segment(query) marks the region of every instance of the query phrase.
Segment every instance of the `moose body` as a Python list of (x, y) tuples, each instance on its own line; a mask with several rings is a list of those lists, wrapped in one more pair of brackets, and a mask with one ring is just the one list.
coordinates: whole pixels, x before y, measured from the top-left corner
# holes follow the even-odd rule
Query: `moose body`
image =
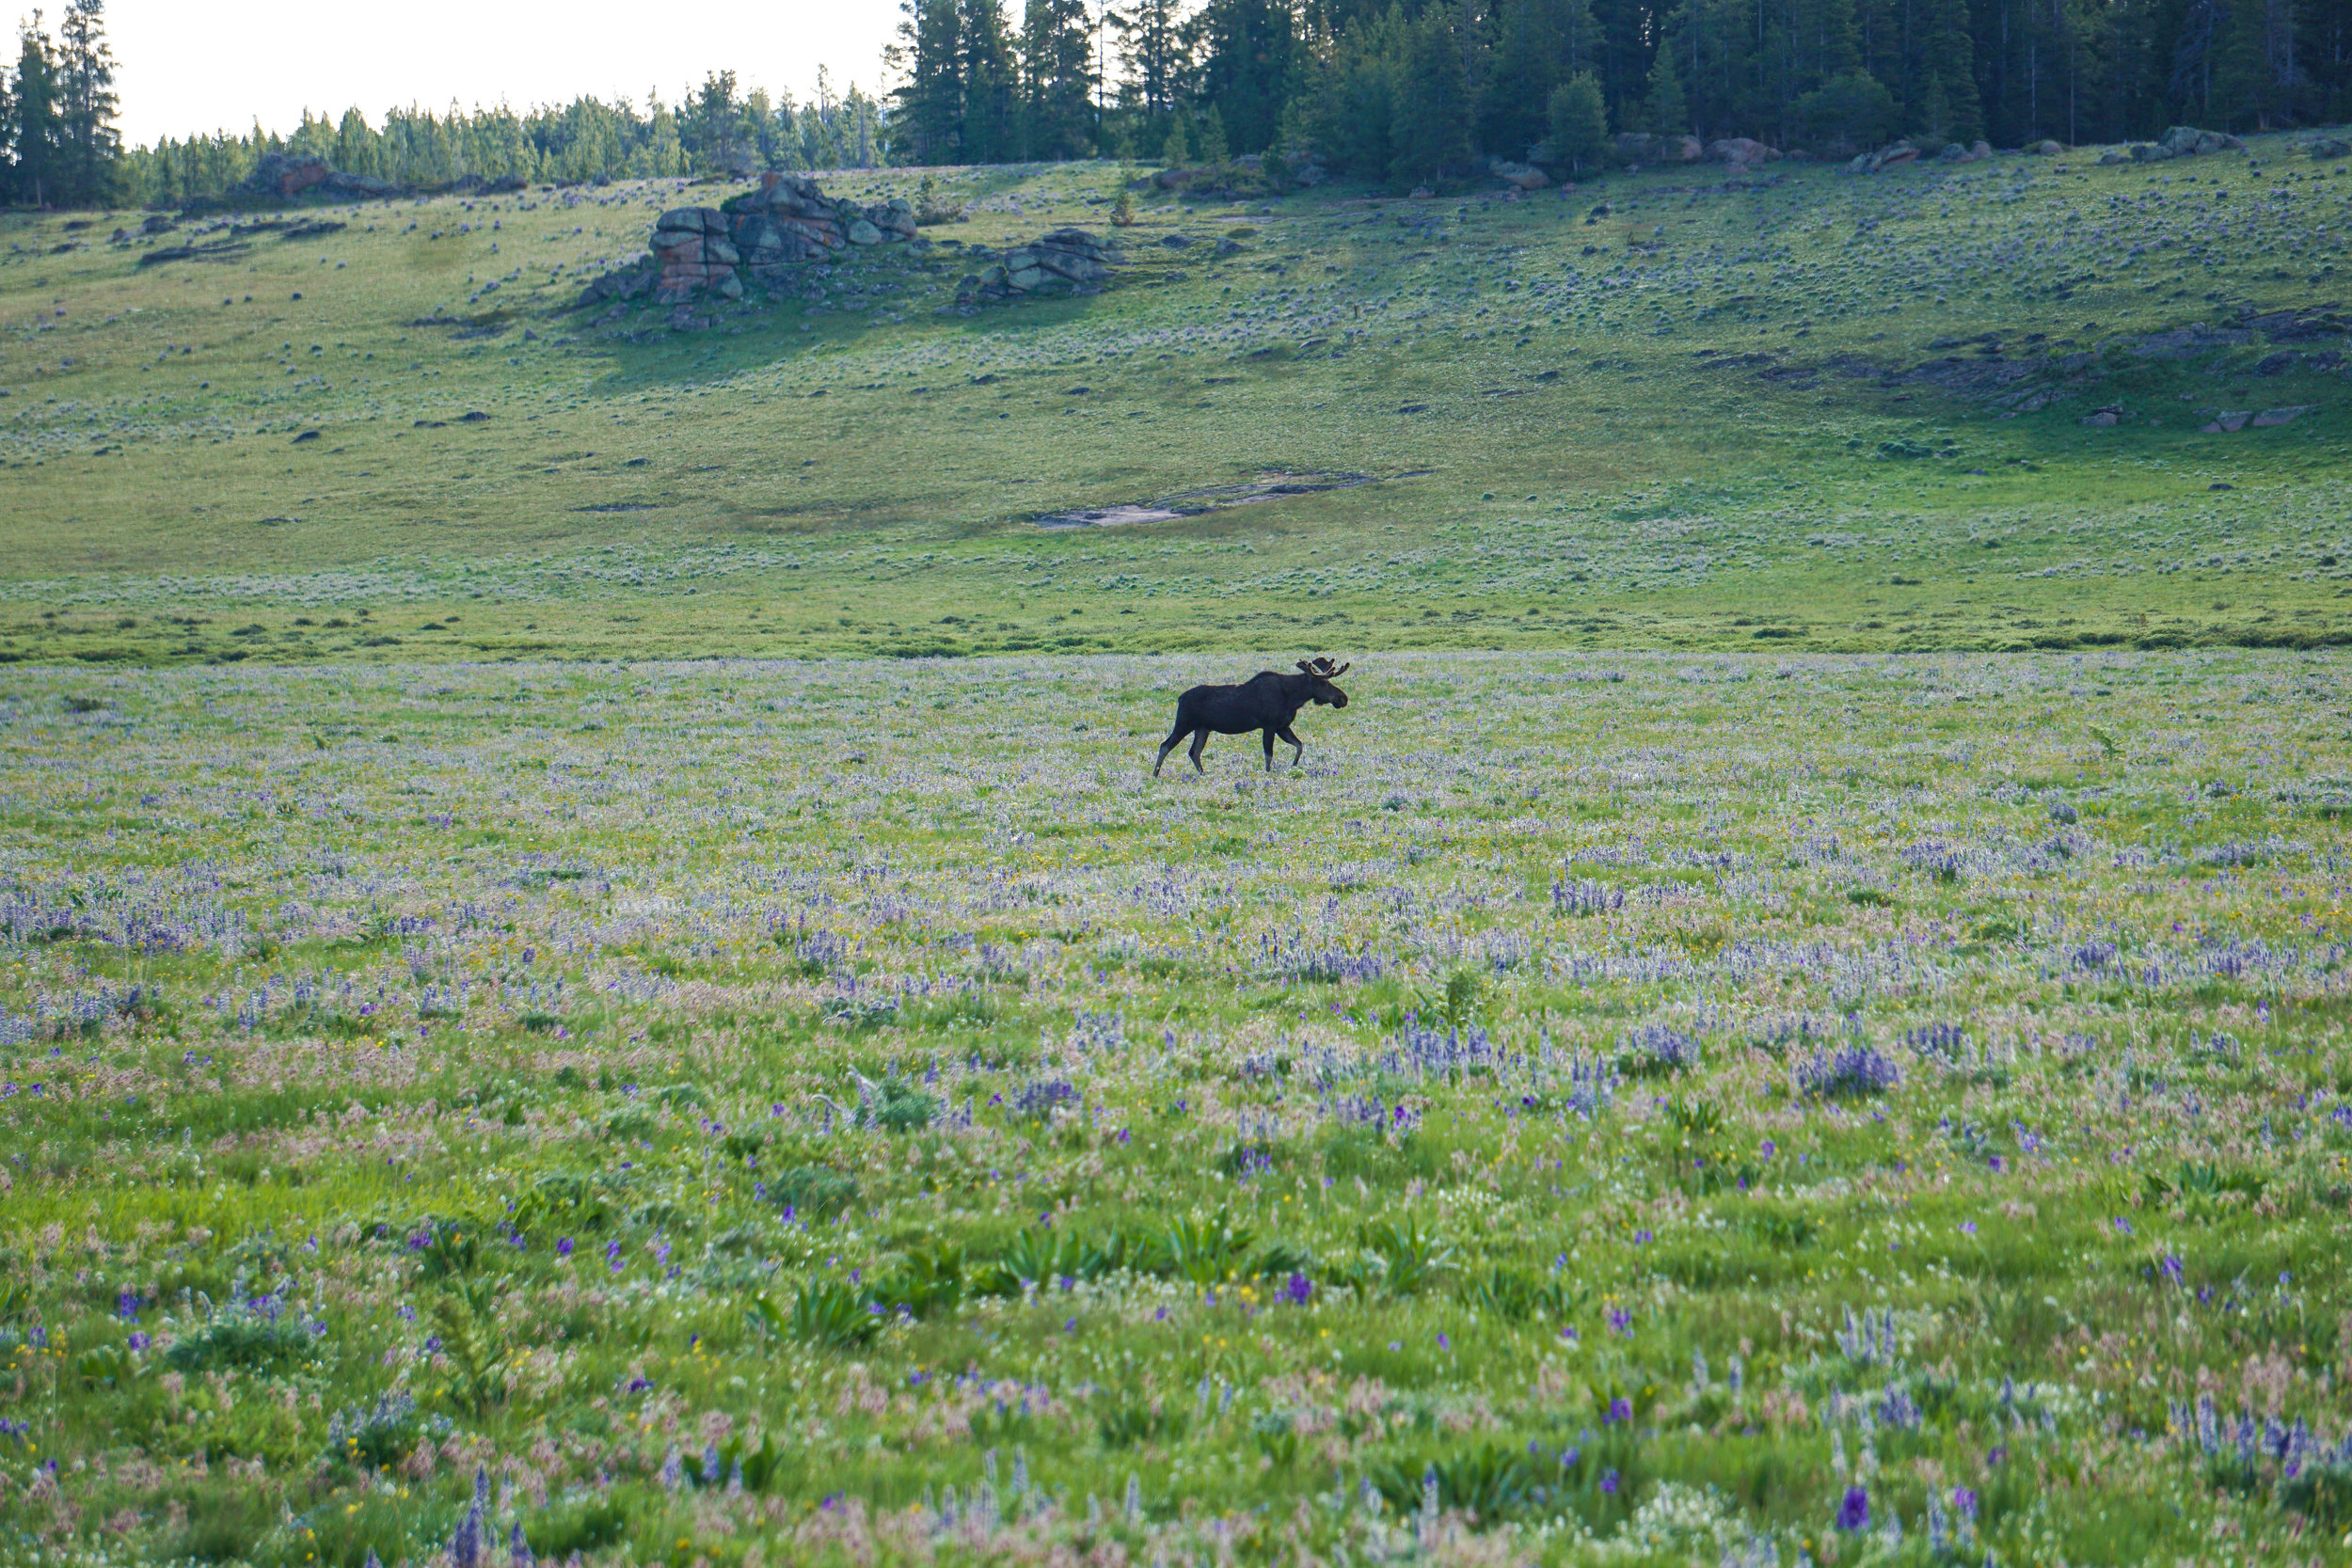
[(1294, 747), (1294, 768), (1303, 761), (1303, 744), (1289, 727), (1299, 710), (1310, 704), (1345, 707), (1349, 699), (1332, 681), (1348, 668), (1323, 657), (1299, 662), (1296, 675), (1266, 671), (1239, 685), (1202, 685), (1181, 694), (1174, 728), (1159, 749), (1152, 772), (1156, 776), (1168, 754), (1189, 735), (1193, 737), (1188, 755), (1197, 771), (1204, 772), (1201, 756), (1211, 734), (1236, 735), (1258, 729), (1262, 735), (1266, 771), (1272, 771), (1274, 744), (1278, 738)]

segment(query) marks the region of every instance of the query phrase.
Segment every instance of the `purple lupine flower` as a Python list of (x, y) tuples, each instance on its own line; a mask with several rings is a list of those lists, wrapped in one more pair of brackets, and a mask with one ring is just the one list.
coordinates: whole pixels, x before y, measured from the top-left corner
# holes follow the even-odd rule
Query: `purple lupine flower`
[(1613, 1495), (1619, 1490), (1620, 1481), (1619, 1471), (1613, 1467), (1605, 1470), (1599, 1481), (1601, 1491), (1606, 1494)]
[(555, 1250), (559, 1257), (568, 1259), (574, 1250), (574, 1241), (568, 1237), (559, 1238)]
[(1633, 1414), (1629, 1400), (1622, 1395), (1612, 1399), (1602, 1417), (1603, 1425), (1631, 1420)]
[(1869, 1528), (1869, 1500), (1866, 1487), (1857, 1485), (1848, 1489), (1841, 1502), (1835, 1520), (1836, 1528), (1845, 1531), (1860, 1531)]
[(1607, 1314), (1608, 1326), (1612, 1333), (1630, 1338), (1629, 1314), (1620, 1307), (1611, 1307)]
[(1305, 1306), (1311, 1301), (1314, 1289), (1312, 1279), (1301, 1273), (1292, 1273), (1283, 1288), (1283, 1297), (1293, 1305)]

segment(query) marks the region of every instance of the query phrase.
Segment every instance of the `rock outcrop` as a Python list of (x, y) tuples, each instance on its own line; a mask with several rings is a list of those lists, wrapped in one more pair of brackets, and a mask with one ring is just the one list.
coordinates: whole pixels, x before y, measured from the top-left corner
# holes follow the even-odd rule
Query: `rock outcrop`
[(336, 198), (380, 198), (397, 193), (398, 185), (377, 177), (334, 169), (324, 158), (266, 152), (259, 160), (242, 187), (249, 195), (285, 200), (310, 193)]
[(583, 307), (651, 294), (654, 304), (681, 307), (707, 293), (724, 299), (741, 298), (749, 282), (770, 290), (788, 283), (795, 267), (830, 259), (850, 247), (917, 239), (914, 208), (902, 198), (870, 207), (826, 196), (815, 181), (803, 176), (770, 172), (755, 190), (737, 196), (719, 206), (676, 209), (660, 214), (650, 242), (650, 254), (632, 268), (608, 274), (590, 284), (579, 303)]
[(2166, 161), (2176, 158), (2213, 154), (2224, 151), (2245, 151), (2245, 144), (2240, 138), (2227, 134), (2183, 126), (2175, 126), (2167, 130), (2156, 143), (2134, 144), (2122, 150), (2109, 150), (2097, 161), (2103, 166)]
[(957, 303), (967, 306), (1042, 295), (1097, 293), (1110, 277), (1109, 267), (1121, 258), (1083, 229), (1066, 228), (1048, 232), (1033, 243), (1009, 249), (1002, 261), (960, 280)]

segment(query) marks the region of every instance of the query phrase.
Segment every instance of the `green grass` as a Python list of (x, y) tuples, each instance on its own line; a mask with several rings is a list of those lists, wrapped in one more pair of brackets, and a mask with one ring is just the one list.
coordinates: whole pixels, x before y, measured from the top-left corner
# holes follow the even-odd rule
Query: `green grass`
[[(481, 1471), (488, 1538), (610, 1561), (852, 1560), (868, 1530), (896, 1557), (995, 1560), (1018, 1549), (1286, 1561), (1292, 1552), (1677, 1563), (1756, 1551), (1928, 1562), (1931, 1506), (2005, 1560), (2137, 1564), (2227, 1536), (2262, 1560), (2333, 1529), (2339, 1470), (2237, 1457), (2238, 1409), (2344, 1433), (2347, 841), (2352, 766), (2337, 653), (2113, 650), (2015, 655), (1380, 654), (1358, 661), (1350, 708), (1310, 717), (1306, 772), (1264, 778), (1250, 749), (1218, 746), (1208, 779), (1145, 774), (1171, 691), (1232, 662), (1205, 657), (556, 664), (16, 673), (0, 713), (1, 1352), (23, 1380), (0, 1400), (0, 1526), (56, 1560), (425, 1562), (461, 1531)], [(1853, 1484), (1905, 1546), (1833, 1528)], [(2202, 1381), (2217, 1404), (2210, 1452), (2192, 1404)]]
[[(0, 218), (0, 451), (12, 488), (0, 656), (112, 662), (1352, 647), (1791, 647), (1866, 650), (2335, 642), (2352, 631), (2352, 542), (2343, 535), (2344, 384), (2312, 341), (2281, 374), (2264, 333), (2165, 357), (2131, 346), (2158, 331), (2335, 302), (2332, 242), (2352, 187), (2271, 137), (2243, 156), (2100, 169), (2086, 152), (1854, 178), (1785, 164), (1755, 182), (1703, 168), (1621, 175), (1570, 196), (1399, 201), (1327, 189), (1260, 207), (1146, 205), (1115, 289), (1095, 297), (956, 313), (953, 249), (862, 251), (838, 269), (822, 309), (794, 297), (719, 310), (713, 329), (674, 333), (659, 310), (605, 322), (564, 309), (604, 261), (636, 254), (658, 211), (727, 194), (677, 184), (318, 211), (339, 232), (173, 235), (120, 246), (57, 218)], [(999, 245), (1071, 220), (1106, 230), (1115, 167), (1074, 164), (953, 175), (975, 216), (929, 235)], [(1152, 500), (1271, 473), (1359, 473), (1381, 482), (1128, 528), (1049, 532), (1031, 519), (1073, 508)], [(1977, 363), (1988, 334), (2026, 380), (1963, 392), (1912, 373), (1947, 358)], [(2201, 434), (2217, 411), (2313, 405), (2277, 429)], [(158, 245), (227, 243), (227, 259), (137, 265)], [(833, 176), (842, 195), (904, 193), (911, 174)]]
[[(2328, 318), (2346, 183), (2271, 137), (2242, 157), (2102, 170), (2084, 153), (1849, 179), (1820, 169), (1620, 175), (1573, 197), (1401, 202), (1331, 189), (1252, 208), (1147, 206), (1116, 288), (1089, 298), (960, 313), (951, 246), (850, 257), (821, 310), (769, 300), (699, 331), (563, 309), (665, 208), (725, 194), (675, 185), (317, 212), (342, 230), (179, 233), (119, 246), (58, 216), (0, 217), (0, 1558), (410, 1565), (511, 1550), (603, 1562), (1268, 1561), (2106, 1563), (2325, 1553), (2345, 1526), (2352, 766), (2340, 324)], [(1349, 708), (1305, 715), (1306, 769), (1265, 776), (1247, 737), (1215, 746), (1208, 778), (1146, 773), (1178, 689), (1319, 650), (1352, 656)], [(984, 244), (1104, 219), (1117, 171), (1092, 165), (954, 173)], [(1121, 529), (1046, 530), (1041, 516), (1263, 482), (1370, 479)], [(2308, 405), (2292, 423), (2203, 435), (2217, 413)], [(910, 189), (905, 172), (834, 178), (845, 195)]]

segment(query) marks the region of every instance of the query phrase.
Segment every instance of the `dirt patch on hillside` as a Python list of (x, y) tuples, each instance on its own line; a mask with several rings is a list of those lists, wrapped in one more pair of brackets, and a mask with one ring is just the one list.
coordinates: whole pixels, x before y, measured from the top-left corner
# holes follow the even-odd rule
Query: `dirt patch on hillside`
[[(1264, 471), (1252, 479), (1200, 487), (1153, 499), (1111, 504), (1104, 507), (1066, 509), (1034, 518), (1039, 527), (1056, 529), (1125, 526), (1193, 516), (1255, 503), (1386, 483), (1381, 477), (1353, 472), (1307, 471)], [(1412, 474), (1397, 474), (1389, 479), (1406, 478)]]

